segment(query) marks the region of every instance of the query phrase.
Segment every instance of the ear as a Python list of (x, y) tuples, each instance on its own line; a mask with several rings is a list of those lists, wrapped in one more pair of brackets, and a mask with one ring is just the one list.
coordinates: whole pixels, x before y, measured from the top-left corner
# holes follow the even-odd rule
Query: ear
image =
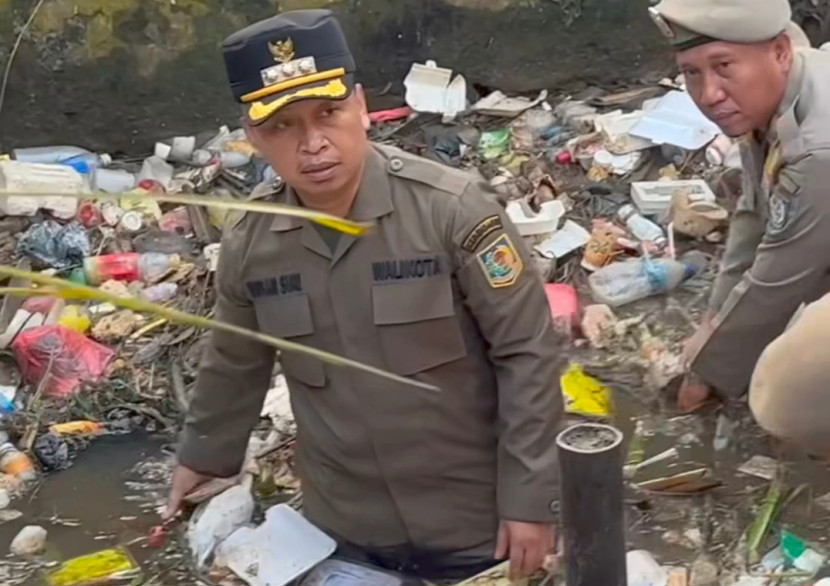
[(261, 137), (260, 132), (258, 127), (250, 124), (248, 120), (243, 118), (241, 121), (242, 126), (245, 131), (247, 139), (256, 150), (260, 152), (263, 152), (260, 146), (260, 141)]
[(368, 105), (364, 88), (360, 83), (355, 85), (354, 95), (359, 105), (361, 118), (364, 129), (368, 132), (371, 126), (371, 121), (369, 117)]
[(772, 46), (774, 53), (775, 59), (784, 72), (788, 73), (791, 67), (793, 58), (793, 46), (792, 41), (789, 35), (785, 33), (782, 33), (772, 41)]

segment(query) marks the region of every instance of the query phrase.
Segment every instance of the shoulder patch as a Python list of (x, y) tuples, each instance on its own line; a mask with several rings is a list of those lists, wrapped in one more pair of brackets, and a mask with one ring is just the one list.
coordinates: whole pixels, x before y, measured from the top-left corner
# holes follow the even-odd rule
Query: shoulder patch
[(495, 232), (503, 229), (503, 224), (499, 215), (492, 215), (485, 218), (481, 221), (470, 231), (461, 244), (462, 249), (472, 253), (481, 245), (484, 240)]
[(790, 220), (796, 211), (798, 203), (798, 195), (801, 189), (799, 185), (783, 172), (778, 178), (778, 184), (770, 196), (769, 201), (769, 211), (767, 225), (767, 232), (773, 236), (777, 236), (785, 230), (790, 222)]
[(477, 255), (478, 262), (488, 282), (492, 288), (502, 288), (514, 285), (523, 271), (524, 267), (521, 257), (507, 234), (502, 234)]

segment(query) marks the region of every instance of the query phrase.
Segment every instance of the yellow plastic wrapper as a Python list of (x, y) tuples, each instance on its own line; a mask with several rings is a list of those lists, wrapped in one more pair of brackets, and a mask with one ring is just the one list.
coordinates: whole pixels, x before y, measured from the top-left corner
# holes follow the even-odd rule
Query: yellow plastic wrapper
[(82, 420), (56, 424), (50, 426), (50, 432), (57, 435), (79, 435), (83, 436), (90, 435), (95, 435), (105, 432), (103, 424), (94, 421)]
[(598, 380), (586, 374), (579, 363), (571, 363), (568, 369), (561, 377), (560, 382), (567, 413), (596, 417), (610, 417), (613, 412), (613, 402), (610, 388), (604, 385)]
[(84, 334), (90, 329), (92, 321), (89, 315), (82, 307), (75, 305), (67, 305), (61, 312), (58, 319), (58, 323), (63, 326), (78, 332)]
[(140, 571), (136, 562), (126, 550), (119, 548), (101, 551), (67, 561), (57, 569), (47, 575), (47, 582), (49, 586), (89, 586), (104, 583), (110, 580), (125, 578), (137, 575)]

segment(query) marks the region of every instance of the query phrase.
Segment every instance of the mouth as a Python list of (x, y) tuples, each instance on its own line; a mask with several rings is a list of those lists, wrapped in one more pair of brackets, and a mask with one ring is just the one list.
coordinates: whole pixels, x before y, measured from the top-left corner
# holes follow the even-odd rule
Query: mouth
[(737, 120), (740, 115), (740, 112), (726, 112), (722, 113), (714, 113), (713, 118), (714, 122), (719, 125), (723, 125), (728, 124)]
[(339, 167), (339, 163), (329, 162), (324, 162), (306, 166), (301, 171), (302, 175), (314, 182), (322, 182), (327, 181), (334, 177)]

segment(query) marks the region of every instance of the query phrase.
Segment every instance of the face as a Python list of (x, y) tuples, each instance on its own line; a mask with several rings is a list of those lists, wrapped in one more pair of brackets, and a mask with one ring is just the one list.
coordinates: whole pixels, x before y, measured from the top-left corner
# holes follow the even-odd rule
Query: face
[(302, 194), (313, 197), (335, 196), (348, 187), (358, 184), (368, 143), (367, 132), (370, 124), (364, 91), (357, 85), (352, 95), (344, 100), (305, 100), (291, 104), (281, 109), (263, 124), (246, 128), (249, 139), (253, 145), (287, 183)]
[(677, 53), (677, 62), (685, 78), (689, 93), (702, 112), (720, 127), (727, 136), (737, 137), (755, 130), (766, 130), (784, 97), (792, 61), (792, 47), (788, 36), (781, 35), (771, 41), (754, 44), (740, 44), (720, 42), (712, 42)]

